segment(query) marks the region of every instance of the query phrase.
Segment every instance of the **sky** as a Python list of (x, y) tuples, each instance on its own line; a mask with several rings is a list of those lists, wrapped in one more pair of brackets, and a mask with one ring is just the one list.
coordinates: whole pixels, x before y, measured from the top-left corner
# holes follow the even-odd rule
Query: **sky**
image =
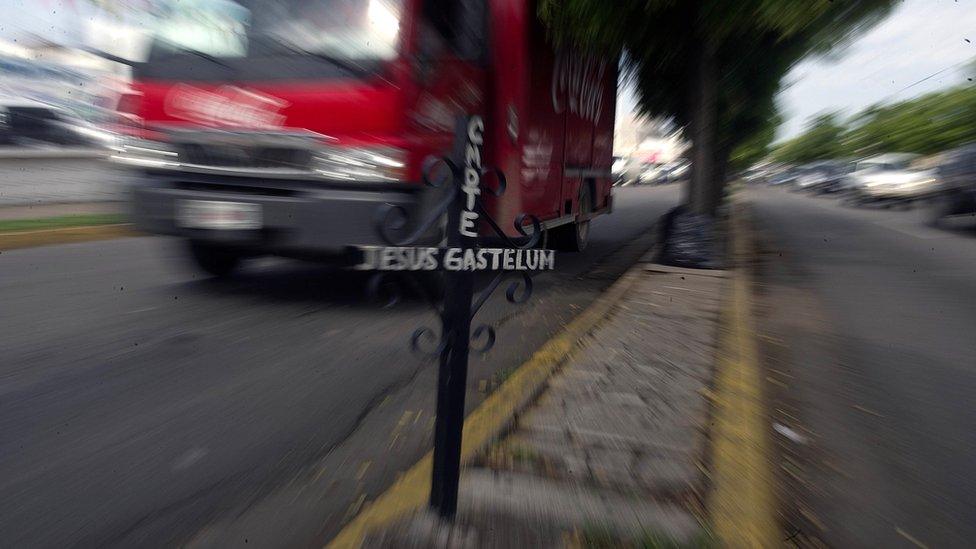
[(57, 43), (76, 44), (82, 40), (82, 26), (78, 24), (79, 20), (91, 17), (94, 12), (90, 3), (85, 0), (0, 0), (0, 33), (0, 38), (10, 40), (19, 40), (27, 33), (37, 34)]
[(906, 0), (894, 10), (888, 18), (855, 39), (848, 46), (824, 59), (811, 59), (798, 64), (787, 77), (777, 102), (786, 120), (777, 135), (778, 139), (790, 138), (800, 132), (808, 118), (823, 112), (836, 111), (849, 115), (874, 103), (906, 99), (943, 88), (969, 82), (967, 78), (976, 78), (976, 0)]
[[(777, 102), (785, 121), (777, 133), (777, 140), (787, 139), (801, 132), (807, 120), (820, 113), (834, 111), (848, 116), (875, 103), (906, 99), (932, 91), (968, 82), (967, 77), (976, 80), (976, 0), (906, 0), (898, 5), (886, 19), (823, 58), (809, 59), (798, 64), (787, 76)], [(618, 96), (618, 114), (633, 110), (635, 100), (632, 89), (623, 89)]]
[[(976, 0), (905, 0), (899, 4), (888, 18), (828, 57), (808, 60), (798, 64), (787, 77), (777, 102), (786, 121), (777, 134), (779, 140), (799, 134), (808, 118), (823, 112), (836, 111), (848, 115), (874, 103), (905, 99), (942, 88), (967, 82), (968, 77), (976, 79)], [(59, 42), (76, 43), (82, 39), (79, 20), (91, 17), (93, 13), (88, 0), (0, 0), (0, 38), (10, 39), (26, 29)], [(630, 110), (634, 102), (632, 91), (624, 89), (619, 96), (618, 111)], [(115, 0), (120, 4), (137, 4), (146, 0)]]

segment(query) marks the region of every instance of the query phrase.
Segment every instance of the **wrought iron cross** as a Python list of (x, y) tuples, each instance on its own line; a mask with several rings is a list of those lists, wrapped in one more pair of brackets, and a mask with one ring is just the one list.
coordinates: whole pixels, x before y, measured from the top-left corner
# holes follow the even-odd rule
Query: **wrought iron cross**
[[(362, 247), (362, 261), (356, 269), (378, 271), (370, 281), (370, 291), (375, 295), (388, 294), (388, 305), (397, 301), (397, 292), (387, 284), (389, 274), (404, 271), (444, 271), (444, 292), (440, 301), (427, 294), (441, 321), (439, 337), (430, 327), (417, 328), (410, 341), (414, 351), (439, 357), (439, 366), (430, 506), (446, 519), (456, 515), (468, 360), (473, 341), (476, 352), (486, 352), (495, 344), (495, 329), (487, 324), (478, 324), (472, 332), (472, 319), (507, 276), (516, 278), (507, 286), (506, 297), (510, 303), (523, 303), (530, 298), (533, 287), (529, 272), (554, 269), (555, 251), (538, 248), (544, 231), (536, 216), (520, 214), (512, 222), (520, 237), (510, 238), (490, 215), (483, 200), (483, 192), (502, 197), (507, 185), (504, 173), (483, 166), (484, 120), (479, 116), (467, 116), (458, 120), (453, 153), (448, 157), (428, 159), (423, 170), (424, 184), (443, 191), (443, 197), (431, 211), (421, 212), (422, 218), (408, 228), (409, 214), (403, 206), (386, 204), (378, 214), (377, 231), (390, 246)], [(476, 271), (495, 271), (494, 279), (474, 297), (474, 276)], [(439, 227), (444, 227), (443, 246), (416, 246)], [(486, 225), (492, 237), (506, 247), (481, 248), (479, 241)], [(483, 185), (483, 175), (495, 175), (496, 186)]]

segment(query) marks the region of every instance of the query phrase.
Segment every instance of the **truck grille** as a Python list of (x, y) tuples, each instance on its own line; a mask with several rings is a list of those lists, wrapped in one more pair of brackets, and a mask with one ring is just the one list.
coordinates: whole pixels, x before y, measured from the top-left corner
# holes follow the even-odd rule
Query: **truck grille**
[(214, 144), (184, 144), (179, 148), (180, 162), (204, 166), (261, 169), (282, 169), (307, 170), (311, 168), (312, 156), (311, 151), (307, 149), (281, 147), (245, 146)]

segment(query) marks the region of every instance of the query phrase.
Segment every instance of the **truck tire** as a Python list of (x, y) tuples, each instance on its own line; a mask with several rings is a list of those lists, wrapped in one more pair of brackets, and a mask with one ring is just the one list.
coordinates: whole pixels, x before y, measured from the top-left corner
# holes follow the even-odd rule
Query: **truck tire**
[(207, 273), (215, 277), (222, 278), (230, 276), (240, 264), (242, 257), (240, 253), (230, 249), (194, 240), (188, 242), (191, 259), (196, 265)]
[[(555, 228), (550, 231), (549, 241), (553, 248), (560, 251), (581, 252), (588, 246), (589, 238), (590, 220), (585, 220), (567, 224)], [(580, 192), (579, 208), (580, 214), (590, 213), (593, 208), (593, 201), (592, 192), (589, 184), (584, 183)]]

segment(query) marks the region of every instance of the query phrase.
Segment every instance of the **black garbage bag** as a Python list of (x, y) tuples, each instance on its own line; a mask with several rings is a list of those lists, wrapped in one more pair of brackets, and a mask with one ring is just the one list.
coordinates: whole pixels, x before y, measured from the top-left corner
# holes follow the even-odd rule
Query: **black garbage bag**
[(680, 267), (706, 269), (722, 269), (724, 265), (724, 241), (721, 237), (720, 222), (713, 216), (696, 214), (690, 211), (684, 206), (679, 206), (669, 211), (662, 217), (660, 235), (662, 245), (659, 261), (664, 264)]

